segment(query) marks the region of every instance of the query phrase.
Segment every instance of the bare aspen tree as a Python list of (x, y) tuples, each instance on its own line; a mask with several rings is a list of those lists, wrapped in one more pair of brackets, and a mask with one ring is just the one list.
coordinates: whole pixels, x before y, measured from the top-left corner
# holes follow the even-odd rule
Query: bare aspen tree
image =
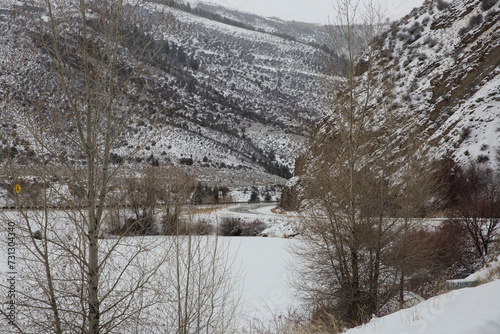
[(392, 262), (394, 255), (392, 248), (415, 223), (415, 217), (429, 199), (431, 193), (422, 181), (420, 194), (415, 182), (427, 171), (417, 150), (419, 145), (409, 145), (419, 140), (410, 136), (402, 141), (398, 129), (404, 128), (404, 120), (393, 112), (395, 103), (392, 70), (381, 73), (381, 55), (374, 42), (383, 27), (377, 10), (370, 6), (364, 9), (357, 1), (341, 0), (336, 2), (335, 29), (332, 33), (334, 48), (340, 56), (331, 62), (333, 71), (325, 78), (325, 102), (331, 111), (329, 118), (313, 140), (304, 194), (307, 201), (301, 232), (305, 242), (295, 250), (301, 263), (297, 266), (302, 278), (297, 283), (302, 296), (313, 308), (312, 317), (314, 322), (332, 324), (332, 331), (361, 324), (369, 320), (373, 314), (380, 315), (385, 307), (398, 294), (398, 277), (404, 282), (405, 273)]
[(456, 183), (461, 185), (461, 189), (457, 191), (457, 200), (455, 221), (464, 226), (473, 244), (478, 257), (484, 259), (488, 254), (490, 247), (497, 238), (499, 234), (500, 218), (500, 173), (490, 168), (472, 163), (463, 170), (459, 170), (456, 176)]
[[(231, 261), (216, 237), (185, 237), (176, 232), (173, 236), (115, 233), (108, 226), (121, 228), (134, 213), (128, 206), (138, 201), (135, 220), (157, 222), (162, 215), (181, 216), (181, 205), (190, 199), (195, 179), (176, 168), (152, 167), (143, 173), (123, 167), (127, 158), (132, 157), (141, 147), (124, 150), (120, 159), (112, 159), (111, 150), (119, 146), (130, 125), (144, 115), (142, 101), (158, 102), (159, 112), (147, 115), (154, 123), (164, 106), (148, 90), (155, 81), (155, 54), (170, 31), (170, 18), (164, 6), (140, 1), (40, 1), (12, 2), (11, 36), (20, 36), (11, 57), (17, 57), (9, 71), (22, 78), (17, 85), (2, 79), (2, 121), (13, 126), (1, 135), (12, 147), (19, 140), (15, 125), (22, 126), (26, 149), (16, 154), (14, 149), (2, 158), (3, 187), (7, 193), (7, 202), (16, 209), (0, 213), (1, 228), (10, 222), (16, 223), (17, 243), (16, 253), (18, 277), (16, 300), (16, 322), (10, 326), (7, 321), (0, 322), (0, 332), (39, 333), (171, 333), (231, 331), (236, 318), (237, 300), (233, 295), (234, 283), (229, 268)], [(127, 193), (127, 174), (145, 182), (145, 189), (131, 186), (134, 196)], [(1, 307), (2, 320), (8, 319), (6, 309)], [(2, 295), (9, 290), (2, 281)], [(16, 194), (16, 184), (23, 189)]]
[[(131, 273), (139, 260), (142, 248), (141, 243), (130, 245), (132, 255), (116, 268), (111, 269), (112, 253), (122, 248), (123, 240), (109, 243), (100, 240), (102, 226), (109, 211), (107, 206), (111, 181), (119, 166), (110, 165), (110, 153), (138, 105), (130, 102), (129, 96), (133, 92), (139, 96), (143, 95), (143, 88), (134, 87), (134, 80), (148, 79), (148, 61), (136, 62), (132, 61), (145, 55), (148, 45), (168, 32), (168, 26), (161, 8), (150, 18), (141, 17), (139, 2), (109, 1), (26, 1), (22, 4), (13, 1), (12, 14), (22, 28), (22, 52), (25, 56), (25, 67), (36, 71), (25, 76), (41, 76), (24, 82), (34, 83), (21, 88), (21, 95), (11, 107), (18, 107), (37, 157), (28, 166), (26, 175), (22, 175), (16, 165), (20, 161), (12, 161), (8, 171), (15, 181), (27, 177), (37, 177), (44, 186), (43, 197), (35, 211), (28, 211), (21, 195), (16, 197), (19, 225), (26, 233), (21, 241), (27, 246), (24, 253), (26, 290), (22, 292), (21, 312), (25, 312), (25, 319), (34, 319), (22, 324), (25, 330), (62, 333), (66, 331), (96, 333), (109, 331), (137, 316), (132, 301), (144, 292), (150, 273), (133, 280)], [(83, 160), (70, 165), (67, 149), (73, 149)], [(149, 30), (146, 39), (134, 34), (138, 28)], [(149, 268), (153, 274), (161, 264), (160, 260)], [(138, 53), (132, 56), (126, 53), (125, 46)], [(52, 206), (68, 208), (62, 211), (49, 210)], [(41, 64), (40, 68), (33, 68), (32, 63)]]
[[(34, 156), (24, 161), (13, 155), (4, 160), (3, 170), (8, 177), (7, 189), (22, 183), (22, 190), (19, 194), (11, 193), (11, 204), (16, 206), (15, 212), (2, 212), (2, 222), (15, 222), (18, 229), (19, 248), (18, 252), (19, 268), (18, 302), (16, 327), (9, 327), (2, 321), (2, 332), (35, 332), (52, 333), (75, 332), (85, 333), (128, 332), (147, 332), (157, 329), (161, 322), (151, 312), (167, 295), (153, 292), (160, 270), (167, 270), (166, 260), (173, 244), (159, 238), (125, 238), (101, 239), (104, 224), (113, 214), (123, 202), (112, 202), (111, 198), (120, 199), (120, 194), (113, 194), (117, 175), (126, 159), (135, 153), (137, 149), (130, 149), (119, 163), (111, 163), (110, 154), (141, 109), (141, 102), (147, 95), (154, 71), (155, 44), (167, 37), (170, 29), (169, 17), (162, 5), (150, 5), (149, 11), (144, 10), (142, 1), (90, 1), (48, 1), (13, 1), (11, 26), (20, 32), (16, 51), (23, 55), (13, 67), (23, 78), (17, 87), (7, 86), (2, 92), (8, 113), (13, 115), (12, 124), (22, 124)], [(34, 196), (35, 183), (38, 192)], [(16, 140), (13, 135), (7, 139)]]
[(173, 248), (172, 255), (169, 261), (169, 270), (163, 270), (158, 281), (158, 292), (164, 294), (168, 292), (169, 298), (165, 298), (161, 306), (161, 317), (167, 332), (178, 333), (231, 333), (237, 331), (238, 322), (239, 318), (240, 296), (241, 291), (237, 289), (240, 277), (235, 273), (234, 258), (228, 253), (228, 240), (222, 240), (217, 236), (201, 236), (189, 235), (173, 237)]

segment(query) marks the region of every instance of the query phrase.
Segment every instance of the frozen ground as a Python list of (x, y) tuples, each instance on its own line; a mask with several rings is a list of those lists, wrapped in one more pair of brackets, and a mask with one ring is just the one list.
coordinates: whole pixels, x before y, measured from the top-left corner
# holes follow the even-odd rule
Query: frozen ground
[[(241, 294), (240, 312), (237, 320), (242, 333), (248, 332), (251, 323), (269, 324), (281, 314), (285, 314), (291, 309), (300, 308), (300, 301), (296, 299), (294, 290), (289, 284), (293, 273), (289, 265), (294, 262), (292, 248), (300, 239), (277, 237), (219, 237), (219, 243), (227, 252), (232, 263), (231, 272), (239, 278), (234, 286), (234, 295)], [(432, 334), (500, 334), (500, 279), (476, 287), (457, 290), (435, 297), (409, 308), (381, 318), (375, 318), (365, 326), (349, 330), (348, 334), (415, 334), (419, 333)], [(246, 220), (258, 219), (275, 223), (268, 228), (276, 230), (276, 235), (285, 235), (288, 227), (292, 226), (297, 217), (274, 213), (274, 205), (266, 204), (255, 204), (253, 205), (240, 205), (227, 207), (210, 215), (221, 217), (226, 216), (239, 217)], [(472, 280), (486, 280), (497, 277), (500, 264), (500, 256), (496, 261), (468, 278)], [(7, 258), (7, 249), (2, 241), (0, 249), (0, 265), (2, 280), (6, 277), (5, 263)], [(6, 235), (2, 234), (2, 240), (6, 240)], [(10, 219), (16, 219), (13, 213)], [(161, 236), (158, 238), (172, 238)]]

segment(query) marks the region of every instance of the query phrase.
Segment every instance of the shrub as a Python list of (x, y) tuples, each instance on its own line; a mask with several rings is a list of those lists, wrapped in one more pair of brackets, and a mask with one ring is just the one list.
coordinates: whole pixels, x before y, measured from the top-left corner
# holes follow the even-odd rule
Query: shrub
[(151, 161), (151, 166), (155, 167), (159, 167), (160, 164), (158, 159), (157, 158), (153, 158)]
[(425, 53), (422, 53), (420, 52), (416, 55), (419, 61), (425, 61), (427, 57)]
[(482, 155), (482, 154), (477, 157), (477, 162), (480, 163), (484, 163), (490, 160), (488, 156), (486, 155)]
[(469, 26), (471, 29), (480, 25), (483, 21), (483, 15), (481, 14), (480, 14), (473, 16), (469, 21)]
[(428, 48), (433, 48), (438, 43), (437, 40), (429, 36), (424, 40), (424, 44), (426, 44), (430, 47)]
[(492, 7), (499, 1), (497, 0), (482, 0), (481, 7), (482, 10), (485, 11), (489, 10)]
[(438, 0), (437, 3), (437, 8), (440, 10), (444, 10), (449, 8), (450, 6), (451, 5), (447, 2), (443, 0)]
[(471, 127), (465, 127), (461, 129), (460, 142), (462, 142), (470, 137), (471, 133), (472, 132)]
[(410, 43), (412, 39), (411, 33), (410, 35), (407, 31), (402, 31), (397, 34), (397, 37), (401, 42), (406, 43)]
[(147, 217), (139, 219), (130, 218), (126, 219), (125, 224), (122, 229), (122, 235), (153, 235), (157, 234), (154, 227), (154, 221), (153, 217)]
[(238, 227), (242, 224), (241, 219), (237, 218), (230, 217), (226, 217), (224, 218), (223, 218), (222, 222), (219, 227), (219, 234), (223, 236), (231, 236), (235, 235), (238, 231), (237, 227)]
[(461, 28), (458, 32), (459, 36), (463, 36), (464, 35), (468, 32), (469, 32), (470, 28), (468, 26)]
[(0, 157), (5, 158), (3, 159), (11, 158), (11, 159), (15, 158), (18, 154), (18, 149), (14, 146), (10, 147), (4, 147), (0, 153)]
[(162, 216), (162, 220), (163, 234), (166, 235), (209, 235), (213, 233), (214, 229), (212, 225), (208, 221), (203, 219), (192, 222), (189, 222), (183, 219), (179, 219), (178, 217), (170, 216)]
[(186, 228), (186, 233), (192, 235), (209, 235), (213, 234), (214, 230), (214, 227), (206, 220), (202, 219), (195, 222), (189, 225), (186, 224), (187, 230)]
[(181, 158), (180, 160), (179, 158), (179, 163), (185, 165), (191, 166), (194, 163), (192, 158)]
[(410, 27), (409, 32), (410, 34), (416, 37), (416, 40), (420, 35), (423, 30), (424, 30), (420, 23), (417, 21)]
[[(339, 319), (334, 315), (344, 311), (342, 307), (331, 305), (327, 302), (321, 302), (313, 308), (311, 315), (311, 323), (314, 328), (318, 328), (327, 333), (339, 333), (343, 332), (348, 325), (339, 320)], [(369, 320), (367, 317), (366, 321), (367, 323)]]
[(109, 158), (110, 163), (113, 164), (119, 164), (123, 162), (123, 158), (119, 155), (115, 153), (110, 153)]
[(260, 200), (259, 193), (255, 190), (253, 190), (251, 194), (250, 201), (250, 202), (255, 203), (260, 202)]
[(242, 235), (245, 236), (256, 236), (260, 234), (267, 228), (266, 224), (259, 220), (255, 220), (252, 222), (248, 222), (243, 224), (242, 229)]
[(219, 227), (219, 234), (223, 236), (256, 236), (262, 233), (267, 227), (265, 223), (259, 220), (255, 220), (251, 222), (245, 222), (238, 218), (230, 217), (225, 217)]

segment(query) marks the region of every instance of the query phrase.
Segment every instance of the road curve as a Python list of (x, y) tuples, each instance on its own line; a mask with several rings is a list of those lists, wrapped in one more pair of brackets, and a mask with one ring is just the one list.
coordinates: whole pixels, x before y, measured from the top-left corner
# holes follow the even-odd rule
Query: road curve
[(266, 214), (258, 211), (260, 209), (266, 207), (275, 207), (277, 203), (255, 203), (249, 204), (243, 203), (245, 204), (240, 204), (236, 206), (228, 208), (228, 212), (240, 214), (253, 215), (257, 215), (261, 216)]

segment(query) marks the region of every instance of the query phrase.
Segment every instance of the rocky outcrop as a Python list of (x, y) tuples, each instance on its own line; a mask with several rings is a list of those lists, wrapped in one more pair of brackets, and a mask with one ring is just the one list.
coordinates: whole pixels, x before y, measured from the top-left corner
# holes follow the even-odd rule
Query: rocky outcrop
[(280, 207), (288, 211), (299, 211), (301, 202), (300, 197), (300, 193), (301, 185), (300, 176), (304, 175), (306, 171), (306, 160), (304, 156), (299, 156), (295, 162), (295, 177), (292, 178), (283, 189), (280, 202)]

